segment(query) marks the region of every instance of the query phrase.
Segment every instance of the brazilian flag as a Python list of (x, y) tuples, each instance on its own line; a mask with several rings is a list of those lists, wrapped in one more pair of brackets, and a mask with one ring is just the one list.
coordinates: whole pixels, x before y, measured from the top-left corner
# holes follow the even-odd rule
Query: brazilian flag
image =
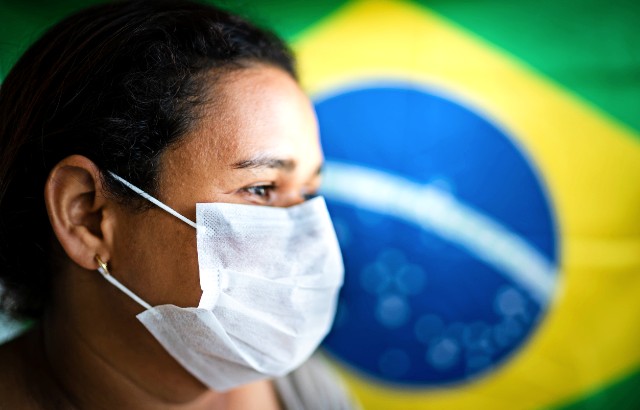
[[(323, 187), (344, 254), (346, 275), (335, 324), (323, 347), (365, 409), (631, 409), (640, 408), (640, 106), (640, 3), (629, 0), (523, 0), (339, 1), (241, 0), (222, 4), (284, 35), (297, 53), (302, 83), (316, 105), (326, 159)], [(0, 75), (5, 75), (13, 62), (43, 28), (85, 3), (71, 1), (33, 5), (5, 0), (0, 7)]]

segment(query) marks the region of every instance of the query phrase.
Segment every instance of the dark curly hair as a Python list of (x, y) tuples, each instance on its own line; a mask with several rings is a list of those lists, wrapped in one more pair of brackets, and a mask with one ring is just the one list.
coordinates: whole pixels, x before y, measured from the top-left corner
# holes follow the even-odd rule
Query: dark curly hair
[[(51, 169), (62, 159), (73, 154), (85, 155), (101, 169), (113, 171), (152, 195), (157, 191), (159, 160), (163, 152), (178, 141), (193, 128), (204, 100), (216, 97), (207, 88), (221, 77), (215, 74), (260, 63), (278, 66), (296, 79), (293, 59), (287, 46), (272, 33), (256, 27), (241, 18), (215, 7), (186, 1), (148, 0), (99, 5), (70, 16), (54, 26), (32, 45), (15, 65), (0, 88), (0, 277), (2, 309), (15, 317), (37, 318), (42, 314), (47, 298), (52, 272), (53, 235), (46, 212), (43, 194), (45, 182)], [(142, 207), (136, 195), (103, 172), (102, 178), (109, 195), (134, 210)]]

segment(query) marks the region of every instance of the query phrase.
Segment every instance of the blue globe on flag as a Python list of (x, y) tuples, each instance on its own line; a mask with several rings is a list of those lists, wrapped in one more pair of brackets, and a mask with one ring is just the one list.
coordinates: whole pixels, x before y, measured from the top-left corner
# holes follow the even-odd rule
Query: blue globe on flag
[(505, 132), (478, 113), (449, 98), (408, 83), (366, 84), (318, 97), (316, 103), (327, 164), (323, 193), (327, 198), (345, 258), (346, 276), (334, 329), (324, 343), (328, 351), (356, 369), (382, 381), (417, 386), (441, 385), (462, 382), (488, 372), (525, 344), (545, 312), (556, 286), (556, 231), (549, 203), (534, 166)]

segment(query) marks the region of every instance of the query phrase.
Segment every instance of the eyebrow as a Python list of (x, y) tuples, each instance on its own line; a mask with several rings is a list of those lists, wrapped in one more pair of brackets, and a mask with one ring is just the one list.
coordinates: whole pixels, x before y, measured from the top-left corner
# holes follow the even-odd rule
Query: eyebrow
[(232, 168), (237, 169), (245, 169), (266, 168), (281, 169), (286, 171), (290, 171), (294, 170), (297, 164), (294, 160), (290, 159), (286, 159), (271, 157), (257, 157), (251, 159), (243, 160), (236, 162), (232, 164)]

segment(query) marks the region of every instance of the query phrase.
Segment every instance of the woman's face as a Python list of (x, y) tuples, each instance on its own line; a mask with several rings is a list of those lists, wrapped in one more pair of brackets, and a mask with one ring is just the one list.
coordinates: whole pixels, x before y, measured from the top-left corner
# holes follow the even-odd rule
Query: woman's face
[[(318, 135), (317, 123), (312, 105), (294, 80), (285, 71), (269, 66), (262, 65), (228, 72), (212, 84), (212, 102), (205, 105), (194, 130), (179, 144), (165, 153), (161, 159), (158, 199), (195, 222), (195, 204), (199, 202), (221, 202), (285, 207), (298, 204), (319, 188), (322, 156)], [(110, 271), (131, 289), (152, 305), (170, 303), (180, 306), (197, 306), (201, 294), (198, 270), (195, 229), (159, 208), (154, 207), (147, 212), (132, 213), (124, 209), (118, 210), (115, 222), (113, 253), (109, 262)]]

